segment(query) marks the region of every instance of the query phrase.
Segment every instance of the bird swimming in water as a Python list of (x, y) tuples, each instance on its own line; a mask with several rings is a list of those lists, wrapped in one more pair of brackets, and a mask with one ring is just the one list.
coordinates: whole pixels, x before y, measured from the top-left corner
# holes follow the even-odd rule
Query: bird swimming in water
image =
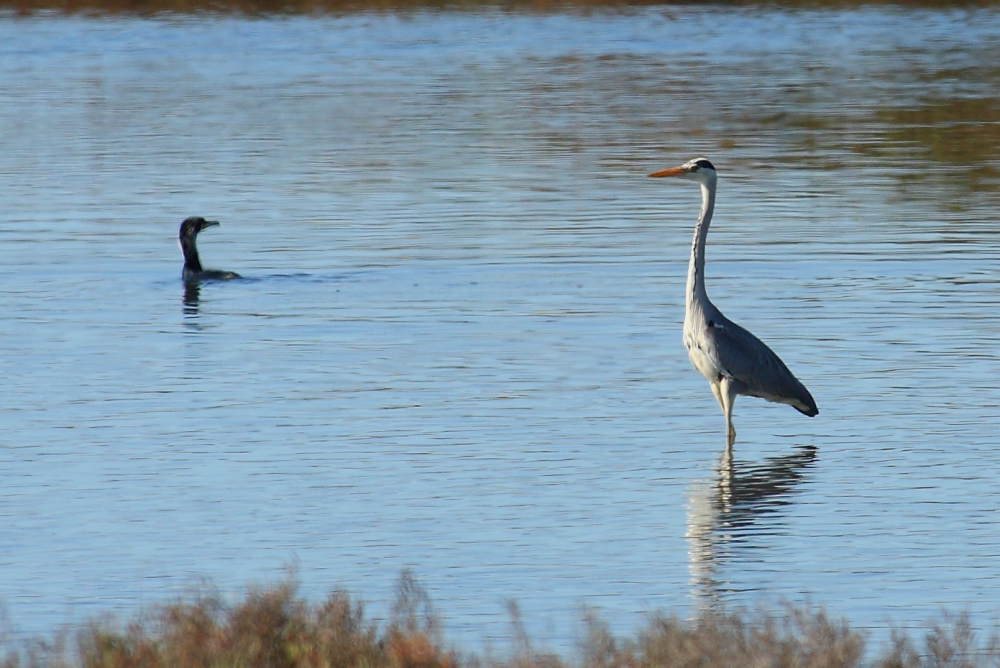
[(711, 162), (704, 158), (696, 158), (682, 165), (651, 173), (649, 177), (678, 177), (699, 183), (702, 191), (702, 208), (695, 228), (687, 278), (683, 340), (693, 366), (709, 381), (711, 389), (724, 413), (727, 432), (727, 450), (734, 443), (736, 434), (732, 422), (732, 411), (736, 395), (747, 395), (790, 405), (811, 418), (819, 413), (812, 395), (771, 349), (751, 333), (725, 317), (708, 298), (704, 282), (705, 246), (716, 197), (717, 173)]
[(202, 217), (192, 216), (182, 222), (179, 232), (179, 241), (184, 257), (184, 264), (182, 277), (185, 282), (196, 282), (204, 280), (225, 280), (241, 278), (239, 274), (230, 271), (206, 270), (202, 268), (196, 245), (197, 234), (206, 228), (220, 225), (219, 221), (210, 221)]

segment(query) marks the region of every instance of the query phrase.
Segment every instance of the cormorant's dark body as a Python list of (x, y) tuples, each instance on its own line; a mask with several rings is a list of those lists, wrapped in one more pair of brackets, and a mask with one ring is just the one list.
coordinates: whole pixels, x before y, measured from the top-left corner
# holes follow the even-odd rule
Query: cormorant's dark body
[(179, 241), (184, 257), (184, 265), (182, 275), (184, 282), (197, 282), (205, 280), (226, 280), (240, 278), (239, 274), (234, 272), (214, 270), (204, 270), (201, 264), (196, 245), (197, 234), (208, 227), (221, 225), (218, 221), (210, 221), (200, 217), (192, 216), (182, 222), (179, 233)]

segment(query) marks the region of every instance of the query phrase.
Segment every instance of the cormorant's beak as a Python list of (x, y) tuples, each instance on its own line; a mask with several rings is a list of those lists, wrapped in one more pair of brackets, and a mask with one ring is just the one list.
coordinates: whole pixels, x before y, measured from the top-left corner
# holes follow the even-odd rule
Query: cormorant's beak
[(654, 172), (647, 176), (657, 178), (662, 177), (672, 177), (679, 176), (687, 171), (683, 166), (678, 166)]
[(201, 229), (205, 229), (209, 227), (217, 226), (221, 226), (220, 222), (216, 220), (206, 220), (203, 225)]

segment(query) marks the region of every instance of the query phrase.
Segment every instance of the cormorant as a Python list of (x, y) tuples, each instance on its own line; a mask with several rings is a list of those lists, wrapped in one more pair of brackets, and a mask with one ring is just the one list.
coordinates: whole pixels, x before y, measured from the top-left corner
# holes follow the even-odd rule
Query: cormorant
[(218, 221), (209, 221), (202, 217), (192, 216), (182, 222), (179, 233), (179, 241), (184, 257), (184, 265), (182, 275), (184, 282), (197, 282), (203, 280), (227, 280), (241, 277), (236, 272), (203, 269), (197, 252), (196, 241), (198, 233), (208, 227), (221, 225)]

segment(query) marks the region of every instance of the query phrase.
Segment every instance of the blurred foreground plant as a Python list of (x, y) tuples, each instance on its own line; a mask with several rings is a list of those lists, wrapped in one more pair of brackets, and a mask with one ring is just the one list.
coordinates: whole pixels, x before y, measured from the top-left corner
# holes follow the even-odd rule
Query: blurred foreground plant
[(8, 649), (0, 668), (443, 668), (858, 668), (976, 668), (1000, 665), (1000, 642), (995, 635), (979, 644), (967, 615), (945, 618), (926, 631), (922, 652), (905, 633), (895, 631), (886, 650), (866, 662), (864, 634), (851, 630), (844, 620), (832, 620), (822, 609), (785, 607), (779, 614), (767, 611), (704, 614), (690, 621), (657, 615), (633, 638), (616, 638), (593, 611), (586, 610), (578, 660), (572, 661), (533, 648), (515, 603), (509, 603), (513, 643), (507, 657), (483, 659), (462, 655), (447, 647), (429, 597), (407, 570), (400, 578), (390, 620), (381, 627), (376, 621), (366, 620), (363, 606), (343, 591), (334, 591), (323, 603), (311, 604), (299, 597), (292, 578), (271, 587), (250, 589), (244, 599), (229, 606), (216, 591), (204, 592), (191, 599), (154, 608), (121, 626), (109, 617), (93, 621), (72, 635), (64, 632), (51, 641), (37, 640)]

